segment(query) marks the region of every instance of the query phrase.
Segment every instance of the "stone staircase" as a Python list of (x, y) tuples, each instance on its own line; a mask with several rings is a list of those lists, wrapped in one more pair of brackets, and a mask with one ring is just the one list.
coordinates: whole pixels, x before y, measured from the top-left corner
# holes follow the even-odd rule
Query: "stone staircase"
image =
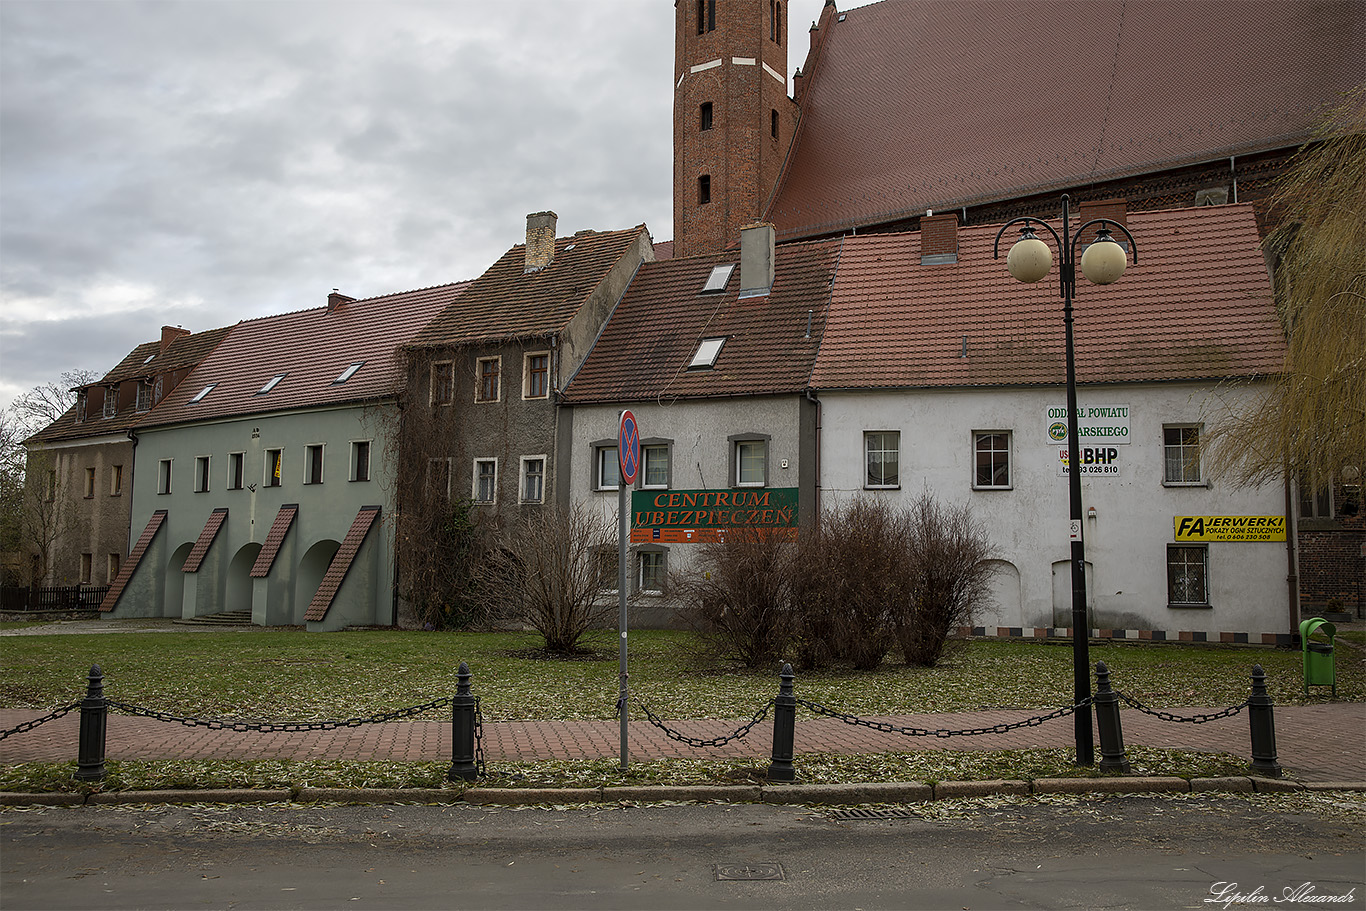
[(252, 626), (251, 612), (247, 610), (238, 610), (200, 616), (189, 619), (177, 619), (173, 621), (175, 624), (191, 626)]

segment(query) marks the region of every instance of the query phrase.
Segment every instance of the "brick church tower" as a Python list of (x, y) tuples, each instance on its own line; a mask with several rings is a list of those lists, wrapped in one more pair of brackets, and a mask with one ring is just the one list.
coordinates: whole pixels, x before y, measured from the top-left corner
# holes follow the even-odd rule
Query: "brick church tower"
[(674, 127), (674, 252), (678, 257), (710, 252), (738, 244), (740, 228), (760, 218), (776, 183), (796, 125), (797, 106), (787, 95), (787, 3), (776, 0), (675, 0), (676, 28)]

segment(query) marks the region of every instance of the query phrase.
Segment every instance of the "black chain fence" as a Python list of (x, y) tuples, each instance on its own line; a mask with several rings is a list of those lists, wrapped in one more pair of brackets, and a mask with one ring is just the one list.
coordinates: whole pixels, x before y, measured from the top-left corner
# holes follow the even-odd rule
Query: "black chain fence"
[(1120, 691), (1114, 691), (1118, 697), (1132, 707), (1146, 714), (1171, 722), (1199, 724), (1237, 715), (1250, 705), (1250, 700), (1246, 700), (1242, 703), (1222, 710), (1218, 712), (1200, 715), (1182, 716), (1150, 708), (1139, 701)]
[(669, 727), (660, 719), (643, 703), (637, 703), (651, 724), (663, 731), (667, 737), (681, 743), (696, 747), (713, 747), (722, 746), (748, 735), (755, 726), (766, 717), (774, 704), (774, 700), (770, 700), (754, 714), (749, 722), (727, 735), (709, 739), (691, 738)]
[(837, 719), (851, 725), (866, 727), (881, 732), (916, 737), (934, 736), (940, 738), (955, 736), (973, 736), (996, 733), (1005, 733), (1014, 729), (1039, 725), (1051, 720), (1067, 716), (1092, 704), (1094, 699), (1089, 698), (1080, 703), (1063, 707), (1047, 714), (1008, 723), (1001, 723), (988, 727), (960, 729), (933, 729), (898, 726), (883, 722), (872, 721), (850, 714), (837, 711), (820, 704), (799, 698), (796, 702), (817, 714)]
[(81, 702), (76, 702), (54, 711), (43, 717), (22, 723), (15, 727), (4, 731), (0, 731), (0, 741), (13, 735), (29, 731), (62, 717), (81, 706)]
[(165, 722), (178, 723), (186, 726), (238, 732), (261, 732), (265, 733), (323, 731), (373, 724), (414, 716), (438, 707), (450, 706), (452, 697), (445, 697), (428, 703), (365, 717), (354, 718), (337, 721), (291, 722), (264, 722), (237, 720), (205, 719), (175, 715), (109, 699), (107, 703), (109, 707), (131, 715), (146, 717)]

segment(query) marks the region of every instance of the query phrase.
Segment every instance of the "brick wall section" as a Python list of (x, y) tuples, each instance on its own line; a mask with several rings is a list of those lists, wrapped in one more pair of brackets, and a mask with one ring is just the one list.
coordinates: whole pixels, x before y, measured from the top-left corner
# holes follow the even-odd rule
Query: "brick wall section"
[[(1366, 518), (1362, 511), (1360, 486), (1351, 489), (1339, 481), (1335, 486), (1333, 501), (1338, 514), (1331, 519), (1300, 519), (1297, 541), (1299, 550), (1299, 592), (1301, 613), (1306, 615), (1328, 610), (1339, 610), (1361, 617), (1366, 616)], [(1351, 504), (1344, 513), (1345, 504)]]
[(957, 254), (958, 249), (958, 216), (955, 212), (924, 217), (920, 219), (921, 231), (921, 256)]

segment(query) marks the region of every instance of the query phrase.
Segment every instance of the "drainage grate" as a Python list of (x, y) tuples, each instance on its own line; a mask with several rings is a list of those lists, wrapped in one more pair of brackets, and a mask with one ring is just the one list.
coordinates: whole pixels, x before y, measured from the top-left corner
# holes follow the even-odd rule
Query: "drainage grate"
[(906, 809), (849, 808), (826, 811), (825, 815), (831, 819), (848, 820), (873, 819), (899, 819), (916, 818), (916, 814)]
[(716, 881), (785, 881), (785, 876), (781, 863), (741, 863), (739, 864), (714, 864), (714, 877)]

